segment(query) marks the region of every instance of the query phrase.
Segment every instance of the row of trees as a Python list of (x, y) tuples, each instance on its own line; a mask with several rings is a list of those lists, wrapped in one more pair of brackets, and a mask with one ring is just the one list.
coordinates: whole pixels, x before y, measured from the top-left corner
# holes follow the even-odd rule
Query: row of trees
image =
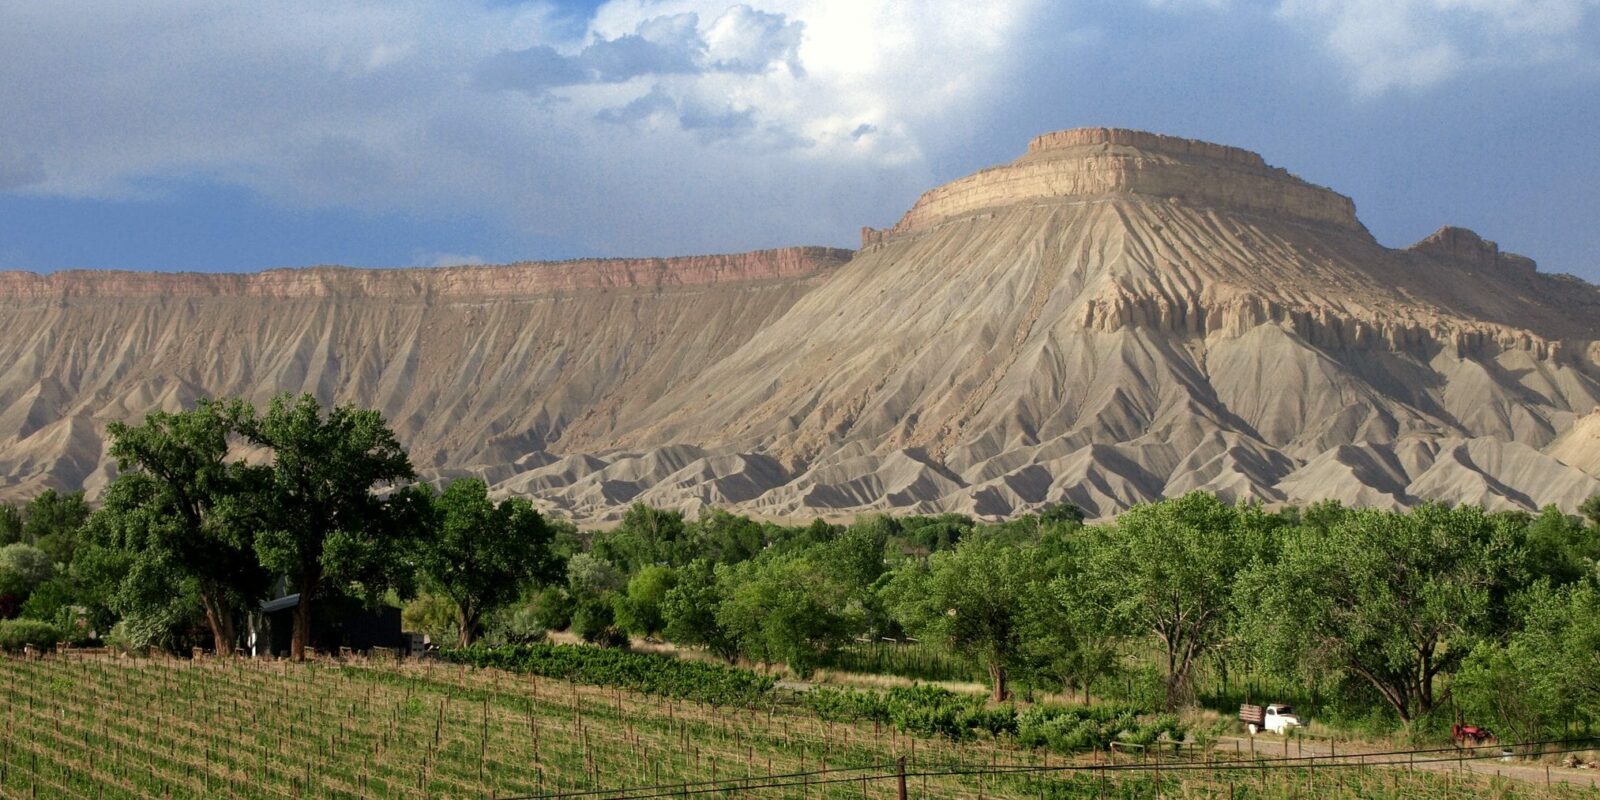
[[(279, 581), (300, 595), (293, 622), (291, 657), (304, 659), (316, 607), (326, 598), (343, 595), (373, 602), (411, 595), (419, 585), (452, 600), (465, 644), (481, 626), (485, 611), (556, 568), (548, 560), (551, 529), (525, 499), (492, 502), (482, 481), (458, 480), (439, 494), (416, 481), (408, 457), (377, 412), (346, 406), (325, 410), (313, 396), (276, 397), (262, 414), (241, 400), (203, 401), (196, 408), (178, 413), (156, 412), (138, 426), (110, 424), (111, 452), (121, 471), (92, 515), (74, 496), (79, 512), (70, 527), (34, 521), (65, 516), (55, 504), (31, 503), (6, 529), (38, 541), (57, 586), (49, 602), (32, 603), (31, 613), (58, 622), (104, 629), (115, 622), (133, 643), (173, 643), (198, 612), (217, 652), (231, 652), (238, 643), (241, 622)], [(66, 543), (48, 544), (47, 528)], [(37, 595), (41, 580), (27, 590)]]
[[(597, 534), (568, 561), (566, 583), (548, 586), (526, 601), (545, 626), (570, 626), (593, 641), (617, 641), (619, 630), (710, 649), (726, 658), (785, 663), (802, 672), (823, 664), (857, 638), (917, 638), (978, 659), (998, 700), (1014, 676), (1073, 692), (1129, 669), (1154, 666), (1169, 708), (1193, 698), (1196, 672), (1270, 674), (1282, 685), (1331, 686), (1354, 703), (1380, 704), (1405, 725), (1460, 700), (1489, 715), (1510, 696), (1537, 705), (1544, 720), (1584, 721), (1600, 711), (1600, 616), (1561, 622), (1600, 601), (1595, 562), (1600, 553), (1600, 500), (1584, 505), (1590, 522), (1550, 508), (1537, 515), (1428, 504), (1406, 513), (1346, 508), (1332, 502), (1275, 513), (1197, 493), (1132, 509), (1107, 526), (1085, 526), (1070, 507), (986, 527), (959, 516), (863, 519), (850, 526), (781, 527), (713, 511), (692, 522), (670, 512), (635, 505), (616, 529)], [(1514, 681), (1531, 682), (1527, 690), (1503, 691)]]

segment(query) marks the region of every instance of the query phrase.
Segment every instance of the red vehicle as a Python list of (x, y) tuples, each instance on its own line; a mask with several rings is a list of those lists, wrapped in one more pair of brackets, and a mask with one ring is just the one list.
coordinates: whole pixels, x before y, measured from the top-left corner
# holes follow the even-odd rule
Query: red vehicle
[(1452, 733), (1456, 746), (1464, 748), (1481, 746), (1492, 743), (1495, 738), (1493, 734), (1489, 729), (1458, 722), (1452, 725)]

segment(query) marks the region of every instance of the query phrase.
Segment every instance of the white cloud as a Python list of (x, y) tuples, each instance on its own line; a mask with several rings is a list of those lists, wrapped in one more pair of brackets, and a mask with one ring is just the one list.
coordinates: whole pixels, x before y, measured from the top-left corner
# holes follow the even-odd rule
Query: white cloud
[(1557, 62), (1594, 64), (1593, 42), (1583, 43), (1586, 16), (1600, 9), (1600, 0), (1282, 0), (1276, 13), (1287, 22), (1310, 30), (1353, 77), (1355, 92), (1365, 96), (1430, 87), (1474, 69), (1519, 67)]
[(1014, 47), (1045, 0), (903, 2), (804, 0), (611, 0), (579, 31), (551, 7), (529, 4), (488, 8), (477, 0), (359, 0), (337, 4), (300, 0), (243, 6), (200, 0), (154, 0), (129, 5), (62, 0), (0, 5), (0, 51), (8, 55), (0, 96), (0, 152), (30, 154), (0, 163), (0, 190), (95, 198), (142, 196), (177, 181), (210, 180), (250, 186), (283, 205), (488, 217), (531, 234), (559, 237), (602, 253), (684, 252), (842, 238), (927, 186), (929, 152), (962, 140), (964, 120), (981, 120), (1001, 99), (993, 90), (1021, 68)]

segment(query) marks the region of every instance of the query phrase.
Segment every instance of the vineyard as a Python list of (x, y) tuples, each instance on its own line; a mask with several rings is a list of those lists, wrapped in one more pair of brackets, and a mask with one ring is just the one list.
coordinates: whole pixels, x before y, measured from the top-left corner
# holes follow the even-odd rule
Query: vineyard
[(0, 796), (84, 798), (336, 798), (513, 797), (589, 792), (588, 797), (705, 796), (792, 798), (895, 798), (897, 760), (904, 758), (912, 797), (1013, 798), (1156, 797), (1329, 797), (1450, 797), (1466, 792), (1485, 797), (1588, 796), (1586, 790), (1495, 781), (1489, 777), (1377, 768), (1304, 770), (1289, 762), (1223, 763), (1190, 747), (1187, 756), (1094, 753), (1068, 761), (1039, 749), (1023, 749), (1011, 738), (907, 737), (893, 725), (828, 721), (806, 705), (770, 692), (754, 705), (720, 706), (559, 679), (439, 663), (292, 664), (241, 660), (197, 661), (60, 656), (33, 660), (1, 658)]

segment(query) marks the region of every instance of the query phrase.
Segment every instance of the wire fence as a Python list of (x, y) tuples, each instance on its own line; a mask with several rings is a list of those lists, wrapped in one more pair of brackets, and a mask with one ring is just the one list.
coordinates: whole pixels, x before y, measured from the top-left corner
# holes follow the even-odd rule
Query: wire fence
[(1241, 758), (1197, 761), (1192, 759), (1149, 760), (1120, 763), (1074, 763), (1051, 765), (1005, 765), (923, 768), (909, 767), (904, 757), (894, 764), (875, 764), (716, 780), (588, 790), (562, 791), (494, 798), (500, 800), (643, 800), (723, 794), (745, 795), (755, 791), (791, 789), (821, 789), (842, 784), (897, 782), (903, 799), (909, 782), (934, 778), (1070, 774), (1110, 775), (1133, 773), (1153, 773), (1158, 776), (1191, 773), (1265, 772), (1272, 771), (1383, 768), (1427, 768), (1432, 766), (1505, 759), (1516, 754), (1550, 756), (1593, 750), (1600, 740), (1592, 737), (1519, 742), (1472, 749), (1445, 747), (1267, 757), (1224, 751), (1221, 755)]

